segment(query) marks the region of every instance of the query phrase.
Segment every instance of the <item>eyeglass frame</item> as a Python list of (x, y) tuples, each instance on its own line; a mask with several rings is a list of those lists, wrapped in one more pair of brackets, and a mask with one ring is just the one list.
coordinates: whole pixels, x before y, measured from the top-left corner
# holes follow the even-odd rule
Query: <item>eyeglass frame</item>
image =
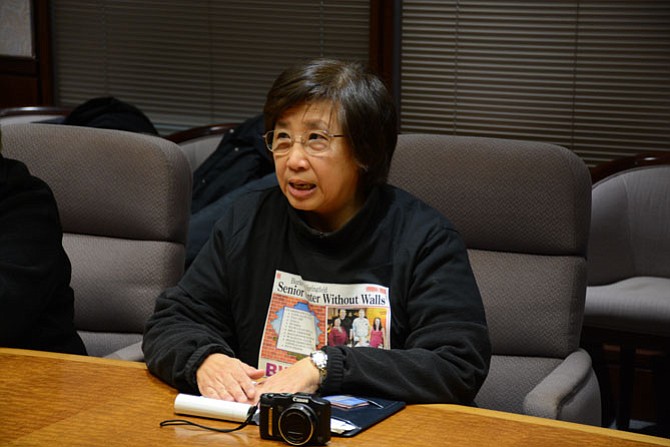
[[(309, 155), (318, 157), (327, 154), (330, 150), (332, 146), (332, 139), (337, 138), (346, 137), (346, 134), (332, 134), (326, 130), (315, 130), (313, 129), (305, 131), (300, 134), (300, 143)], [(328, 147), (320, 152), (314, 152), (309, 143), (309, 139), (305, 140), (305, 135), (310, 133), (316, 133), (321, 134), (328, 138)], [(271, 130), (262, 135), (263, 140), (267, 149), (274, 154), (281, 155), (287, 154), (297, 141), (289, 132), (283, 131), (289, 136), (290, 144), (286, 150), (281, 150), (278, 152), (272, 148), (272, 144), (268, 140), (268, 136), (277, 131)]]

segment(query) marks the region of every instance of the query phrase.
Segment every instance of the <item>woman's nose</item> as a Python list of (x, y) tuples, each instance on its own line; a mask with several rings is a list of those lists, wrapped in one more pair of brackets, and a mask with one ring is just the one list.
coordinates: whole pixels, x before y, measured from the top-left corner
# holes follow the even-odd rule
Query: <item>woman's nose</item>
[(291, 147), (287, 155), (287, 164), (290, 168), (295, 169), (303, 168), (308, 165), (307, 156), (306, 150), (302, 140), (298, 141), (296, 140)]

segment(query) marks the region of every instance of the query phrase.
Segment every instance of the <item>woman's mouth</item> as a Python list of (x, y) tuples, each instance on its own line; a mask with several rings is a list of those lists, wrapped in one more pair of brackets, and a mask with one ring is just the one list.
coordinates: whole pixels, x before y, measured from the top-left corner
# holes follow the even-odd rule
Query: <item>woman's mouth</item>
[(311, 196), (316, 189), (316, 185), (312, 183), (304, 182), (288, 182), (288, 191), (291, 195), (297, 199), (305, 199)]
[(289, 182), (289, 184), (291, 188), (303, 191), (307, 191), (312, 189), (315, 188), (315, 185), (310, 183), (298, 182)]

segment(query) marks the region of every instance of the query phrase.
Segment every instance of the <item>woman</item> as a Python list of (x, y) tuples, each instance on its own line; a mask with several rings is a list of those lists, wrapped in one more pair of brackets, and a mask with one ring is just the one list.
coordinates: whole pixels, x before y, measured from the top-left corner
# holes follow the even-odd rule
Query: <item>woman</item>
[(336, 346), (345, 345), (348, 341), (349, 337), (344, 329), (341, 325), (342, 321), (339, 317), (336, 317), (333, 322), (333, 326), (330, 330), (328, 337), (328, 346)]
[(382, 318), (376, 317), (373, 322), (373, 324), (370, 335), (370, 346), (374, 348), (384, 348), (384, 334), (381, 319)]
[[(214, 227), (213, 234), (178, 285), (165, 291), (157, 300), (155, 312), (147, 324), (143, 347), (149, 370), (183, 392), (239, 402), (257, 402), (261, 393), (275, 392), (373, 395), (413, 403), (471, 403), (488, 372), (490, 348), (483, 306), (462, 239), (447, 219), (410, 194), (385, 184), (397, 139), (395, 106), (382, 82), (359, 65), (335, 60), (317, 60), (291, 67), (279, 76), (268, 93), (264, 111), (266, 143), (273, 156), (278, 186), (250, 191), (237, 198)], [(275, 278), (296, 277), (313, 284), (368, 287), (372, 290), (388, 290), (390, 349), (353, 348), (346, 346), (326, 346), (259, 382), (266, 371), (257, 369), (261, 345), (279, 342), (263, 339), (264, 323), (270, 315)]]

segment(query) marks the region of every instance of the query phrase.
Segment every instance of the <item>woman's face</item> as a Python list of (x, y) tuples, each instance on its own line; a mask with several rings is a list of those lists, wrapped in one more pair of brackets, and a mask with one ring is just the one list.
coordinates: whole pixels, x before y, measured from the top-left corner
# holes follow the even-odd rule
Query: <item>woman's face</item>
[(340, 135), (342, 131), (336, 111), (331, 102), (316, 102), (297, 106), (282, 113), (273, 130), (289, 133), (293, 138), (294, 142), (288, 153), (279, 155), (273, 154), (276, 174), (280, 188), (294, 208), (304, 212), (307, 223), (315, 229), (325, 232), (331, 232), (340, 228), (350, 220), (362, 206), (365, 199), (358, 189), (360, 171), (346, 137), (331, 139), (330, 150), (317, 156), (309, 155), (300, 141), (303, 134), (311, 130), (324, 130), (333, 135)]

